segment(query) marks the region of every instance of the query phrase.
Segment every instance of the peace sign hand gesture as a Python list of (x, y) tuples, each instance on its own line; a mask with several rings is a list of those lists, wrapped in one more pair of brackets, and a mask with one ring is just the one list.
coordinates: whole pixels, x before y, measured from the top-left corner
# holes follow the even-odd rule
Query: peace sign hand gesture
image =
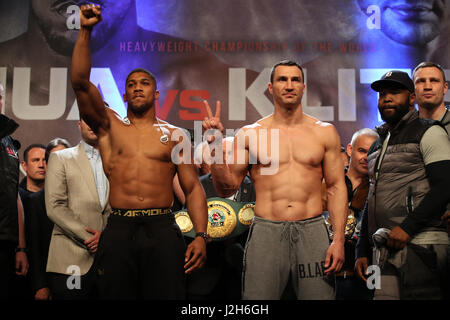
[[(210, 107), (208, 102), (205, 100), (202, 102), (204, 102), (208, 117), (205, 117), (202, 123), (203, 130), (206, 131), (211, 129), (215, 129), (220, 131), (223, 135), (224, 131), (224, 128), (220, 120), (221, 106), (220, 100), (216, 102), (216, 111), (214, 117), (213, 115)], [(214, 136), (207, 136), (208, 142), (209, 143), (210, 143), (214, 140)]]

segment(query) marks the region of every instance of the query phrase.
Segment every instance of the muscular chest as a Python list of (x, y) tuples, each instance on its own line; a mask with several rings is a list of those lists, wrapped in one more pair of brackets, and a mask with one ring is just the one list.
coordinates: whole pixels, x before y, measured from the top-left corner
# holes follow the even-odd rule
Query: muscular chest
[(152, 160), (164, 162), (169, 162), (171, 159), (171, 147), (170, 143), (162, 143), (160, 139), (162, 134), (153, 127), (143, 130), (139, 130), (131, 126), (124, 126), (112, 131), (110, 144), (111, 146), (111, 157), (119, 157), (130, 160)]
[(273, 130), (267, 130), (267, 133), (259, 132), (256, 139), (249, 139), (248, 144), (249, 150), (250, 162), (266, 165), (272, 164), (275, 162), (280, 165), (289, 164), (296, 164), (315, 167), (321, 165), (324, 154), (324, 148), (315, 134), (304, 130), (271, 129)]

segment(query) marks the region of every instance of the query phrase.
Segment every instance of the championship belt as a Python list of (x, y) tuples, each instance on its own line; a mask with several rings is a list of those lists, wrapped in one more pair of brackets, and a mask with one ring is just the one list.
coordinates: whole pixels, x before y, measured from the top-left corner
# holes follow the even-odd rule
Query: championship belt
[[(250, 228), (254, 215), (254, 203), (244, 203), (217, 197), (212, 197), (207, 200), (208, 214), (208, 219), (207, 232), (210, 236), (211, 240), (215, 241), (219, 241), (238, 236)], [(195, 238), (195, 231), (191, 220), (187, 210), (181, 210), (174, 213), (175, 215), (175, 220), (184, 235), (191, 238)]]
[[(363, 210), (368, 195), (369, 189), (369, 182), (366, 177), (357, 188), (355, 192), (351, 201), (348, 206), (348, 214), (345, 229), (345, 236), (346, 240), (356, 240), (359, 233), (358, 226), (358, 220), (355, 214)], [(332, 222), (329, 216), (325, 220), (327, 227), (329, 235), (330, 240), (333, 240), (334, 234), (332, 226)], [(359, 221), (361, 218), (359, 216)]]
[[(347, 240), (351, 240), (353, 238), (357, 224), (357, 220), (355, 216), (353, 208), (349, 208), (347, 219), (345, 227), (345, 237)], [(331, 217), (328, 216), (328, 218), (324, 220), (328, 230), (330, 240), (333, 240), (334, 236), (334, 233), (331, 220)]]

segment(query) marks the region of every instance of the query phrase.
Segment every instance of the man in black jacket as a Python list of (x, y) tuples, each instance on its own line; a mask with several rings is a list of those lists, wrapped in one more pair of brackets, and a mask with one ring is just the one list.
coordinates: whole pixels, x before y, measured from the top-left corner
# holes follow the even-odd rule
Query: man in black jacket
[[(3, 87), (0, 83), (0, 182), (0, 283), (0, 299), (4, 299), (11, 298), (11, 283), (14, 273), (14, 267), (17, 275), (26, 275), (28, 268), (28, 263), (25, 251), (25, 239), (24, 230), (23, 211), (18, 193), (19, 165), (18, 150), (21, 144), (10, 136), (18, 127), (17, 123), (2, 114), (1, 114), (3, 99)], [(15, 263), (14, 260), (14, 252), (15, 254)]]
[[(27, 231), (27, 240), (29, 240), (30, 280), (30, 284), (33, 296), (35, 300), (49, 300), (51, 297), (49, 278), (46, 268), (48, 256), (49, 246), (54, 225), (53, 221), (48, 218), (45, 205), (45, 189), (40, 190), (29, 194), (28, 198)], [(67, 140), (60, 138), (56, 138), (49, 142), (45, 150), (45, 162), (47, 162), (51, 152), (56, 151), (72, 147)]]
[[(22, 169), (25, 171), (26, 175), (19, 184), (19, 195), (23, 206), (25, 225), (25, 237), (28, 245), (27, 252), (30, 264), (31, 263), (30, 252), (33, 244), (30, 239), (31, 220), (30, 213), (34, 210), (30, 201), (30, 196), (44, 187), (44, 183), (46, 167), (45, 154), (45, 146), (38, 143), (33, 143), (25, 148), (23, 154), (23, 158), (21, 162)], [(33, 297), (30, 271), (26, 276), (15, 276), (13, 280), (16, 300), (28, 300), (33, 298)]]
[(370, 185), (368, 201), (364, 211), (360, 237), (357, 244), (356, 272), (366, 281), (370, 247), (376, 247), (376, 264), (381, 268), (380, 287), (375, 290), (375, 299), (442, 299), (441, 286), (446, 275), (445, 265), (447, 257), (448, 237), (441, 217), (450, 198), (450, 143), (446, 131), (438, 122), (419, 118), (418, 112), (414, 108), (414, 84), (406, 73), (394, 70), (386, 73), (381, 79), (371, 84), (371, 88), (379, 93), (378, 106), (381, 116), (386, 123), (376, 129), (381, 136), (371, 147), (368, 158)]

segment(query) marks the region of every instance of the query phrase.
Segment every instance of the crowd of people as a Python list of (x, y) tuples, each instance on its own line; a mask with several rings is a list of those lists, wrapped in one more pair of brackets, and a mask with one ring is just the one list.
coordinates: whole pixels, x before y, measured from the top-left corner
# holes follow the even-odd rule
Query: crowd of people
[[(208, 116), (202, 122), (206, 140), (194, 151), (195, 162), (190, 156), (191, 140), (184, 131), (156, 117), (155, 102), (159, 96), (155, 76), (145, 69), (133, 69), (126, 78), (124, 100), (128, 106), (126, 118), (122, 119), (103, 100), (98, 88), (89, 81), (91, 68), (90, 40), (92, 31), (102, 20), (100, 6), (83, 5), (80, 14), (81, 26), (72, 56), (71, 83), (78, 102), (81, 142), (73, 147), (65, 139), (55, 138), (46, 145), (36, 143), (26, 147), (19, 162), (20, 143), (12, 137), (18, 124), (0, 113), (1, 148), (0, 153), (0, 298), (48, 300), (119, 299), (185, 299), (194, 300), (227, 299), (264, 300), (295, 299), (306, 300), (449, 299), (450, 278), (448, 221), (450, 214), (450, 111), (444, 106), (444, 96), (448, 89), (444, 71), (437, 63), (423, 62), (416, 67), (411, 78), (404, 72), (392, 69), (370, 85), (378, 94), (378, 108), (384, 124), (374, 129), (366, 128), (356, 131), (345, 148), (335, 127), (303, 113), (301, 101), (305, 88), (303, 69), (297, 62), (285, 60), (273, 65), (268, 87), (275, 106), (272, 114), (240, 129), (235, 136), (222, 139), (221, 102), (217, 101), (215, 111), (204, 101)], [(208, 232), (208, 201), (212, 196), (241, 203), (254, 203), (254, 217), (248, 229), (234, 238), (212, 239)], [(194, 237), (185, 236), (176, 222), (174, 212), (182, 208), (187, 210), (194, 229)], [(27, 176), (19, 183), (20, 164)], [(4, 90), (0, 86), (0, 109)]]

